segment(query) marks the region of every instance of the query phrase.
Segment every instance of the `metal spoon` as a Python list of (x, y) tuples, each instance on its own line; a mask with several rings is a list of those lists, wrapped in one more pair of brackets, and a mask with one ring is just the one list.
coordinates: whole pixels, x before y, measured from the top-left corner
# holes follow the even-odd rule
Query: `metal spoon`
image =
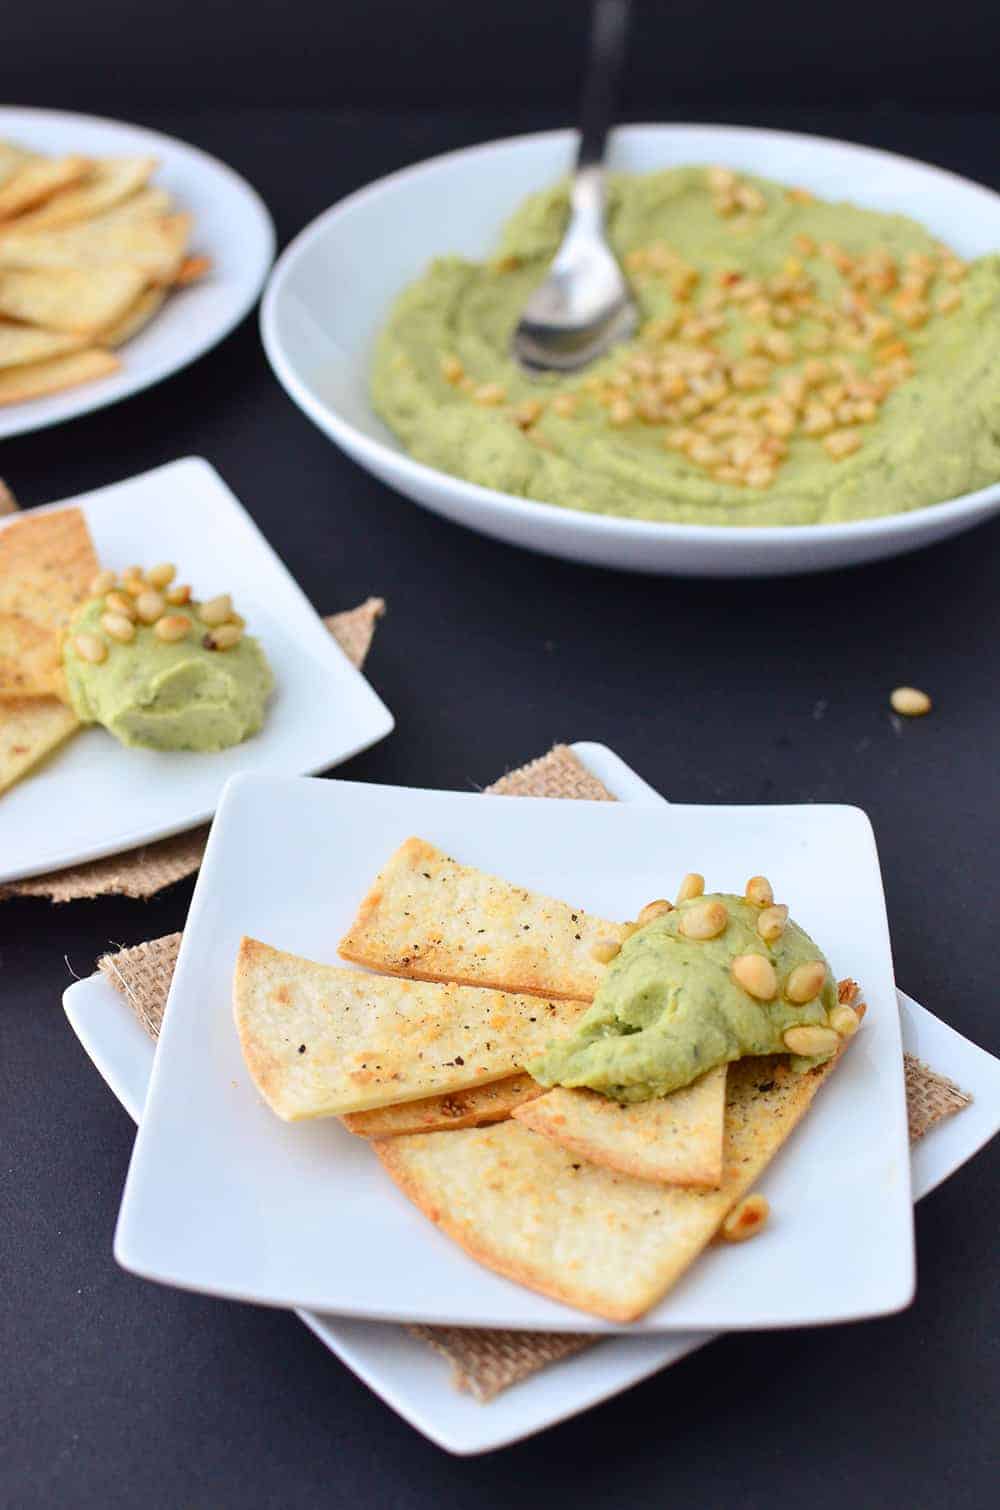
[(568, 229), (544, 282), (531, 294), (513, 336), (512, 351), (517, 360), (529, 370), (569, 372), (584, 367), (634, 332), (638, 318), (631, 291), (605, 237), (604, 153), (624, 57), (630, 0), (596, 0), (593, 14), (590, 59), (581, 112), (580, 143), (571, 194), (571, 214)]

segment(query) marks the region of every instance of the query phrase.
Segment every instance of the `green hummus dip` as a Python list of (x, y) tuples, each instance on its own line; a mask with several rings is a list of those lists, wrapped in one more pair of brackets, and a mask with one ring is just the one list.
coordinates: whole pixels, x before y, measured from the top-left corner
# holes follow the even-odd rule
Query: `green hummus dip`
[[(912, 219), (819, 200), (762, 179), (685, 166), (647, 175), (614, 176), (609, 185), (609, 238), (632, 283), (643, 321), (637, 338), (582, 374), (525, 375), (509, 355), (512, 330), (531, 290), (542, 280), (568, 221), (565, 185), (530, 196), (504, 227), (495, 258), (486, 264), (455, 257), (438, 258), (396, 301), (376, 347), (371, 392), (375, 409), (419, 462), (499, 491), (587, 512), (699, 524), (779, 525), (856, 520), (915, 509), (996, 482), (1000, 478), (1000, 255), (989, 255), (966, 265)], [(726, 430), (726, 422), (749, 420), (749, 439)], [(735, 189), (713, 187), (713, 173), (735, 180)], [(765, 376), (738, 368), (751, 357)]]
[[(828, 1014), (837, 1004), (837, 987), (829, 968), (818, 997), (800, 1006), (785, 1000), (781, 987), (796, 966), (825, 958), (807, 934), (790, 920), (775, 943), (765, 943), (756, 931), (761, 909), (741, 896), (717, 894), (729, 916), (724, 933), (707, 940), (686, 939), (679, 931), (684, 914), (712, 898), (697, 898), (650, 922), (628, 938), (606, 973), (590, 1008), (579, 1020), (573, 1035), (553, 1043), (525, 1068), (544, 1086), (589, 1087), (621, 1102), (643, 1101), (679, 1089), (714, 1067), (747, 1056), (787, 1053), (782, 1034), (798, 1025), (828, 1026)], [(778, 974), (779, 992), (772, 1001), (757, 1000), (736, 984), (731, 973), (734, 957), (756, 953), (769, 959)], [(792, 1057), (793, 1068), (803, 1069), (823, 1060)]]
[[(188, 617), (193, 627), (185, 638), (165, 643), (150, 626), (137, 622), (133, 639), (124, 644), (106, 637), (102, 630), (103, 598), (91, 598), (82, 607), (64, 637), (63, 662), (71, 704), (81, 721), (102, 723), (122, 744), (161, 750), (217, 751), (240, 742), (261, 728), (266, 700), (273, 686), (272, 672), (258, 641), (246, 635), (226, 651), (206, 649), (202, 643), (209, 628), (197, 618), (198, 602), (168, 610), (172, 615)], [(108, 648), (105, 659), (98, 664), (82, 657), (73, 643), (76, 635), (94, 636)]]

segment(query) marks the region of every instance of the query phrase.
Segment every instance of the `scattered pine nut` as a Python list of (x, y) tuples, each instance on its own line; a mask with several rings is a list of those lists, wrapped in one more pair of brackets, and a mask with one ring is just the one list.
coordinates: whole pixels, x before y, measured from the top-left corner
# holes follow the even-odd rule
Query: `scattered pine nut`
[(814, 960), (799, 965), (790, 972), (785, 984), (785, 996), (791, 1002), (797, 1004), (808, 1003), (818, 996), (826, 980), (827, 970), (825, 962), (821, 960)]
[(164, 642), (175, 642), (184, 638), (191, 632), (192, 622), (186, 615), (167, 615), (157, 620), (152, 631)]
[(733, 981), (748, 994), (758, 1000), (772, 1001), (778, 993), (778, 979), (776, 971), (770, 960), (760, 954), (746, 954), (735, 957), (731, 967)]
[(899, 686), (891, 692), (890, 703), (893, 711), (904, 717), (917, 717), (925, 715), (932, 710), (932, 701), (927, 693), (919, 689), (907, 686)]
[(839, 1035), (831, 1028), (815, 1025), (801, 1025), (787, 1029), (782, 1038), (789, 1052), (806, 1057), (813, 1057), (830, 1054), (839, 1046)]
[(108, 650), (106, 642), (97, 635), (89, 633), (80, 633), (74, 637), (74, 648), (81, 659), (93, 664), (100, 664), (107, 658)]
[(136, 632), (135, 624), (132, 618), (122, 614), (111, 612), (107, 612), (102, 615), (100, 622), (105, 633), (115, 640), (121, 643), (127, 643), (133, 640)]

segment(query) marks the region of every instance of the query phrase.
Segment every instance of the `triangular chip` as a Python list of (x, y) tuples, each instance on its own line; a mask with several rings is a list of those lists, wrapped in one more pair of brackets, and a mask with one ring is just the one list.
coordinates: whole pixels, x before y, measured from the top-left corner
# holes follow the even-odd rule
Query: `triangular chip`
[(315, 963), (249, 938), (242, 939), (234, 977), (234, 1013), (243, 1053), (254, 1083), (272, 1110), (286, 1120), (342, 1114), (455, 1091), (510, 1076), (562, 1027), (568, 1030), (583, 1006), (458, 986), (404, 981)]
[(83, 156), (69, 155), (59, 158), (31, 157), (14, 171), (0, 190), (0, 222), (20, 214), (47, 200), (60, 190), (81, 180), (89, 170), (90, 160)]
[(166, 297), (166, 289), (158, 284), (145, 289), (123, 315), (104, 330), (101, 334), (102, 343), (111, 348), (117, 348), (132, 338), (158, 313)]
[(526, 1073), (443, 1096), (432, 1096), (409, 1102), (346, 1115), (341, 1119), (350, 1132), (369, 1139), (380, 1139), (410, 1134), (478, 1126), (503, 1120), (510, 1116), (516, 1108), (543, 1094), (542, 1088)]
[(0, 613), (22, 615), (41, 625), (59, 629), (66, 624), (86, 597), (99, 565), (85, 518), (78, 507), (20, 515), (0, 529)]
[(13, 404), (44, 396), (106, 377), (118, 370), (120, 362), (111, 352), (99, 349), (87, 349), (0, 372), (0, 405)]
[(57, 679), (60, 668), (60, 650), (58, 633), (19, 614), (0, 613), (0, 700), (50, 696), (57, 692)]
[(109, 264), (92, 268), (14, 269), (0, 270), (0, 316), (53, 330), (92, 335), (121, 320), (140, 298), (148, 282), (145, 272), (127, 264)]
[(633, 1322), (662, 1298), (707, 1245), (731, 1208), (753, 1185), (803, 1115), (839, 1059), (839, 1055), (817, 1069), (796, 1076), (781, 1057), (745, 1059), (729, 1066), (723, 1180), (717, 1191), (660, 1186), (592, 1165), (513, 1119), (488, 1127), (391, 1139), (374, 1145), (383, 1166), (406, 1195), (472, 1257), (494, 1271), (566, 1304), (618, 1323)]
[(421, 838), (410, 838), (399, 848), (376, 879), (339, 947), (340, 956), (377, 970), (422, 980), (446, 980), (574, 1000), (591, 1000), (603, 975), (605, 966), (594, 957), (593, 948), (601, 941), (621, 942), (624, 927), (458, 863)]
[(116, 220), (112, 215), (46, 232), (22, 232), (10, 227), (0, 237), (0, 267), (90, 267), (123, 262), (142, 268), (151, 281), (171, 282), (182, 262), (191, 230), (191, 216), (186, 214), (172, 214), (136, 220)]
[(9, 142), (0, 141), (0, 189), (2, 189), (33, 155), (25, 150)]
[(594, 1091), (557, 1087), (513, 1112), (514, 1117), (525, 1126), (596, 1165), (662, 1184), (697, 1187), (718, 1187), (722, 1179), (726, 1073), (725, 1065), (713, 1069), (692, 1084), (663, 1097), (623, 1106)]
[(79, 350), (85, 343), (86, 338), (72, 333), (46, 330), (0, 321), (0, 371), (41, 361), (71, 351)]
[(46, 756), (65, 741), (80, 725), (72, 710), (53, 698), (33, 699), (0, 703), (0, 794), (11, 787)]
[[(84, 516), (77, 507), (19, 516), (0, 528), (0, 697), (48, 695), (61, 689), (60, 634), (88, 593), (99, 564)], [(5, 375), (0, 374), (0, 393)]]
[(134, 194), (100, 216), (97, 223), (103, 225), (115, 223), (132, 222), (162, 216), (170, 211), (172, 202), (169, 194), (165, 189), (154, 187), (147, 187)]
[(71, 187), (62, 189), (47, 200), (40, 208), (19, 216), (16, 225), (17, 231), (32, 231), (55, 228), (101, 215), (143, 188), (156, 167), (156, 159), (151, 157), (129, 158), (95, 159), (84, 177)]

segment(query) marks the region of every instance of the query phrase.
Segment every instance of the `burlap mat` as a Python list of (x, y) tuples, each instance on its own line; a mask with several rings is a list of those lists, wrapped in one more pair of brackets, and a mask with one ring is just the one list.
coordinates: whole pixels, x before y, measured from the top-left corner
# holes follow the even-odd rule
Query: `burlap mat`
[[(592, 1337), (580, 1334), (502, 1331), (444, 1327), (410, 1326), (410, 1333), (427, 1343), (451, 1365), (454, 1386), (485, 1402), (546, 1366), (595, 1343)], [(158, 1035), (182, 935), (177, 933), (101, 957), (97, 964), (106, 979), (122, 993), (150, 1036)], [(567, 746), (555, 746), (548, 754), (501, 778), (485, 790), (491, 794), (615, 800), (612, 794), (588, 772)], [(934, 1124), (970, 1103), (972, 1097), (913, 1057), (905, 1055), (905, 1074), (911, 1143), (918, 1141)]]
[[(45, 897), (57, 903), (116, 894), (143, 900), (197, 871), (201, 862), (208, 833), (208, 825), (117, 855), (0, 886), (0, 900), (12, 896)], [(370, 598), (356, 608), (330, 616), (324, 622), (349, 659), (360, 669), (370, 648), (378, 619), (386, 612), (382, 598)], [(0, 482), (0, 514), (3, 510), (3, 488)]]

